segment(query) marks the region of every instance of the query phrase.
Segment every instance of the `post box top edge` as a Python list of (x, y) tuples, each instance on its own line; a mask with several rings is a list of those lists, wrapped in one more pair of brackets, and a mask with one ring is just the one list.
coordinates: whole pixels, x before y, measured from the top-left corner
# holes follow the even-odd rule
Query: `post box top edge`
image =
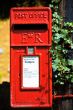
[[(32, 22), (37, 23), (47, 23), (48, 25), (48, 21), (52, 19), (52, 12), (50, 7), (13, 7), (12, 9), (11, 7), (10, 14), (11, 23), (15, 23), (14, 22), (18, 24), (20, 23), (24, 23), (25, 21), (26, 25), (28, 23), (32, 24)], [(26, 21), (27, 18), (27, 23)], [(33, 12), (33, 16), (32, 14)]]
[(47, 10), (45, 11), (51, 11), (51, 8), (49, 7), (43, 7), (39, 6), (41, 7), (15, 7), (11, 8), (10, 12), (11, 11), (16, 11), (25, 10), (29, 11), (30, 9), (31, 11), (33, 10), (36, 11), (34, 10), (41, 11), (42, 10), (43, 11)]

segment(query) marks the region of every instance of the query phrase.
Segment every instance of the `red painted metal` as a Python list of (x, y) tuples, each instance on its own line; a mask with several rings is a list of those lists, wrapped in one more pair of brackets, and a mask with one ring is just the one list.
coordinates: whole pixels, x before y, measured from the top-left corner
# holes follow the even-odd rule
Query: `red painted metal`
[[(36, 7), (31, 8), (12, 8), (11, 10), (10, 25), (11, 29), (10, 34), (11, 34), (10, 43), (10, 68), (11, 66), (10, 72), (11, 70), (10, 79), (10, 90), (11, 106), (14, 107), (51, 107), (52, 105), (52, 61), (49, 50), (50, 50), (52, 42), (52, 17), (51, 10), (50, 8), (42, 7)], [(39, 58), (39, 88), (30, 88), (22, 87), (22, 78), (23, 80), (22, 69), (23, 65), (22, 64), (22, 57), (24, 56), (38, 56)], [(30, 55), (28, 51), (28, 47), (32, 47), (34, 48), (34, 52)]]
[(67, 94), (65, 95), (53, 95), (54, 100), (55, 99), (64, 98), (73, 98), (73, 94)]
[[(26, 9), (22, 8), (13, 8), (11, 11), (11, 36), (15, 36), (13, 37), (11, 37), (11, 46), (28, 46), (26, 45), (31, 46), (51, 46), (52, 40), (52, 31), (51, 33), (52, 29), (51, 24), (52, 23), (51, 16), (51, 12), (50, 8), (25, 8)], [(32, 28), (34, 28), (34, 31), (32, 31)], [(24, 30), (20, 30), (23, 28), (24, 28)], [(29, 32), (28, 29), (25, 28), (29, 28)], [(31, 15), (33, 16), (28, 16)], [(26, 18), (25, 16), (26, 14)], [(31, 44), (30, 42), (31, 40)]]

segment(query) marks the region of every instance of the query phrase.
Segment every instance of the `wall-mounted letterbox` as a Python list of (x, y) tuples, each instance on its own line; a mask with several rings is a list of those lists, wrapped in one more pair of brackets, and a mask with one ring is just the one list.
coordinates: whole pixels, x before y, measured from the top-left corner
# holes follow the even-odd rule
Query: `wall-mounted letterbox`
[(51, 107), (52, 105), (52, 63), (49, 50), (50, 50), (52, 42), (52, 27), (51, 29), (52, 21), (51, 9), (50, 8), (40, 7), (33, 8), (13, 8), (11, 9), (10, 26), (10, 36), (11, 34), (10, 43), (10, 47), (11, 51), (10, 56), (11, 71), (10, 78), (10, 90), (11, 106), (14, 107)]

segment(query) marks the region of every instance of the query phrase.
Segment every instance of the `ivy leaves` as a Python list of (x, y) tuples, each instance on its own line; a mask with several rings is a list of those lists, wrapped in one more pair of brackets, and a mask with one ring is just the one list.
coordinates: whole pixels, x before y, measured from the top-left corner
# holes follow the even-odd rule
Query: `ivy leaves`
[[(66, 80), (69, 80), (71, 83), (73, 80), (73, 75), (71, 71), (71, 70), (70, 66), (71, 67), (73, 63), (72, 64), (72, 59), (70, 64), (70, 60), (69, 62), (67, 58), (68, 49), (71, 48), (72, 44), (73, 45), (71, 38), (71, 34), (73, 31), (73, 23), (68, 22), (66, 23), (63, 22), (63, 17), (60, 15), (59, 10), (59, 2), (62, 0), (52, 0), (50, 7), (51, 7), (53, 12), (52, 17), (53, 26), (52, 27), (53, 36), (52, 43), (52, 50), (51, 48), (53, 62), (52, 63), (54, 73), (57, 73), (55, 78), (57, 79), (54, 81), (54, 84), (58, 83), (60, 84), (64, 84), (65, 79)], [(66, 73), (70, 73), (71, 74), (66, 74)], [(70, 79), (69, 76), (69, 75), (71, 75)]]

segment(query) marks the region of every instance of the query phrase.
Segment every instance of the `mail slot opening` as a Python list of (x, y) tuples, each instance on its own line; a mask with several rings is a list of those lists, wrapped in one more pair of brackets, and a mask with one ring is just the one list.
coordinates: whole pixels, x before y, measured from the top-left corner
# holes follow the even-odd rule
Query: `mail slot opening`
[(46, 30), (48, 28), (47, 25), (48, 24), (13, 24), (12, 27), (13, 32), (14, 31), (18, 31), (29, 30)]

